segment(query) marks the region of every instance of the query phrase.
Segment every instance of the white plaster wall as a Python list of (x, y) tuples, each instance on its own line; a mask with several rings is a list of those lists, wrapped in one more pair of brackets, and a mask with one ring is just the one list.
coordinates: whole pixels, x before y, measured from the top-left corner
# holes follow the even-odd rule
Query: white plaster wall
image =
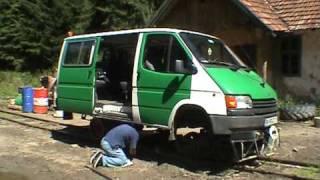
[(315, 30), (313, 31), (307, 31), (302, 34), (302, 44), (301, 73), (301, 77), (285, 77), (284, 82), (287, 87), (289, 91), (301, 96), (308, 96), (314, 99), (320, 98), (320, 30)]

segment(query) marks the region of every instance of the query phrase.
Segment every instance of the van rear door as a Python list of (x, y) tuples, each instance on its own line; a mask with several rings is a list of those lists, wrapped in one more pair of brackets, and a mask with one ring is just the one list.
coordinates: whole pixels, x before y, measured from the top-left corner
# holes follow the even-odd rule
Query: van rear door
[(95, 66), (97, 47), (99, 40), (98, 38), (85, 38), (87, 39), (66, 40), (64, 46), (62, 56), (60, 62), (60, 66), (58, 78), (57, 91), (57, 104), (58, 108), (68, 112), (74, 112), (86, 114), (91, 114), (93, 110), (94, 106), (94, 100), (95, 92), (94, 88), (95, 82)]

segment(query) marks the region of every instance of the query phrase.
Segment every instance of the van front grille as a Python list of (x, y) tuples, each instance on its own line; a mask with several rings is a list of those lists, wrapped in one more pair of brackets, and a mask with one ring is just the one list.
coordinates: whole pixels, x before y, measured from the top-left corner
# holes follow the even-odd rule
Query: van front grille
[(278, 109), (277, 107), (277, 103), (275, 99), (266, 99), (262, 100), (253, 100), (253, 106), (254, 114), (257, 115), (261, 115), (273, 113), (276, 113)]
[(272, 99), (266, 99), (262, 100), (252, 100), (253, 106), (253, 108), (247, 109), (229, 109), (227, 110), (227, 114), (231, 116), (252, 116), (256, 115), (271, 116), (275, 116), (278, 110), (276, 100)]

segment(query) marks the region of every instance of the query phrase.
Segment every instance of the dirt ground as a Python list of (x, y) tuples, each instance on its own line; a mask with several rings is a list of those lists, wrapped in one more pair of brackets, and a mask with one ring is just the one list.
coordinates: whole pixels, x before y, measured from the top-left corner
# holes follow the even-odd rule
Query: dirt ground
[(280, 129), (281, 141), (280, 148), (276, 152), (276, 153), (273, 157), (290, 160), (301, 162), (310, 163), (320, 165), (320, 128), (315, 128), (312, 121), (308, 121), (304, 122), (283, 122), (279, 124)]
[[(46, 131), (23, 126), (9, 122), (0, 119), (0, 180), (6, 180), (51, 179), (104, 179), (87, 168), (89, 156), (94, 149), (99, 147), (96, 145), (85, 144), (58, 136)], [(173, 158), (163, 157), (159, 151), (160, 146), (169, 146), (170, 144), (164, 144), (160, 143), (161, 139), (151, 138), (151, 143), (150, 145), (150, 135), (147, 139), (143, 136), (139, 146), (143, 147), (138, 152), (138, 156), (133, 159), (134, 165), (126, 168), (119, 168), (111, 169), (99, 166), (98, 170), (109, 176), (112, 179), (128, 179), (132, 180), (137, 179), (271, 179), (284, 179), (281, 177), (270, 175), (264, 175), (257, 173), (240, 172), (232, 173), (228, 177), (228, 166), (219, 167), (216, 162), (214, 165), (209, 164), (201, 165), (196, 163), (192, 166), (186, 165), (185, 161)], [(274, 156), (278, 158), (311, 163), (320, 165), (320, 138), (319, 133), (320, 129), (312, 127), (311, 121), (306, 123), (302, 122), (296, 123), (292, 122), (288, 123), (280, 123), (281, 133), (281, 145)]]
[(15, 124), (0, 120), (0, 180), (10, 179), (9, 180), (17, 179), (21, 180), (36, 179), (103, 179), (96, 175), (84, 167), (90, 154), (90, 148), (84, 147), (80, 147), (76, 144), (69, 144), (53, 139), (51, 133), (46, 131), (34, 129)]

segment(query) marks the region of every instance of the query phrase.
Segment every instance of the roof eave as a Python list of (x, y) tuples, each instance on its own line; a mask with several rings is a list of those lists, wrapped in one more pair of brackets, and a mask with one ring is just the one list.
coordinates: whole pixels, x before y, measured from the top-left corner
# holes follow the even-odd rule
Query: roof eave
[(230, 0), (236, 5), (246, 14), (250, 16), (249, 17), (253, 18), (255, 21), (257, 23), (267, 30), (272, 32), (273, 33), (277, 32), (276, 31), (266, 24), (258, 17), (249, 9), (243, 4), (238, 0)]
[(152, 26), (154, 25), (166, 16), (168, 13), (174, 6), (177, 2), (179, 0), (165, 0), (161, 5), (157, 11), (156, 12), (154, 16), (150, 18), (150, 20), (145, 24), (148, 26)]

